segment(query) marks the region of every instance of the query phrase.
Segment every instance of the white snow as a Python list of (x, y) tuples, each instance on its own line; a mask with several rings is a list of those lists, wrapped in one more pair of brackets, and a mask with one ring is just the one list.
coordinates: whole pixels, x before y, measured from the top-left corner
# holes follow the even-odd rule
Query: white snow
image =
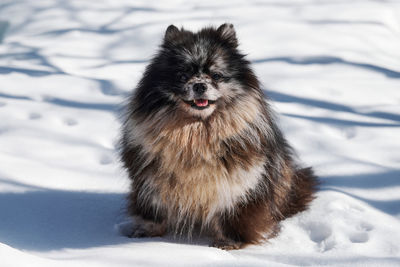
[[(0, 266), (297, 266), (400, 266), (400, 1), (289, 0), (247, 1), (186, 1), (182, 0), (152, 1), (107, 0), (99, 1), (3, 0), (0, 4), (0, 116)], [(243, 50), (254, 63), (254, 68), (279, 115), (280, 123), (287, 137), (305, 164), (314, 166), (323, 183), (310, 210), (283, 222), (281, 235), (265, 244), (230, 252), (208, 247), (206, 239), (176, 240), (170, 237), (146, 239), (128, 239), (121, 235), (127, 219), (124, 213), (124, 199), (129, 182), (117, 159), (115, 147), (119, 129), (118, 108), (140, 77), (149, 58), (154, 54), (167, 26), (173, 24), (195, 30), (207, 25), (218, 25), (224, 22), (234, 23)]]

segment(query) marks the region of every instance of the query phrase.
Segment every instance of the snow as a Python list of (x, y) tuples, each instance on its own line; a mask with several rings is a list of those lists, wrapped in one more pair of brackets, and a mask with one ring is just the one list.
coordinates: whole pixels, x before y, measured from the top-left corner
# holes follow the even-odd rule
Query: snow
[[(0, 4), (0, 132), (0, 266), (287, 266), (293, 265), (322, 266), (400, 266), (400, 49), (400, 1), (344, 1), (340, 0), (250, 1), (147, 1), (109, 0), (97, 1), (3, 0)], [(144, 239), (128, 239), (121, 234), (129, 225), (124, 214), (124, 200), (129, 182), (117, 159), (115, 147), (120, 124), (118, 113), (122, 102), (138, 81), (148, 60), (154, 53), (167, 26), (173, 24), (195, 30), (206, 25), (218, 25), (224, 22), (234, 23), (243, 50), (254, 63), (254, 68), (279, 115), (280, 125), (303, 162), (314, 167), (323, 183), (310, 210), (283, 222), (281, 235), (262, 245), (229, 252), (207, 247), (208, 239), (176, 240), (171, 237)]]

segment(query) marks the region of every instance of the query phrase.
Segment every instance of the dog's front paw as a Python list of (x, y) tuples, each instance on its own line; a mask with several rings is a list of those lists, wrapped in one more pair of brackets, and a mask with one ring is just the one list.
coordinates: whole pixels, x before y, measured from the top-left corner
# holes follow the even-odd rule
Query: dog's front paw
[(143, 228), (139, 225), (137, 225), (128, 236), (131, 238), (142, 238), (154, 236), (152, 233)]
[(222, 240), (216, 240), (210, 245), (213, 247), (214, 247), (225, 250), (234, 250), (242, 248), (244, 244), (242, 242), (238, 242), (233, 240), (228, 239), (224, 239)]
[(165, 234), (166, 230), (166, 225), (163, 223), (158, 223), (140, 218), (141, 217), (136, 217), (135, 219), (135, 223), (128, 237), (135, 238), (140, 238), (151, 237), (162, 236)]

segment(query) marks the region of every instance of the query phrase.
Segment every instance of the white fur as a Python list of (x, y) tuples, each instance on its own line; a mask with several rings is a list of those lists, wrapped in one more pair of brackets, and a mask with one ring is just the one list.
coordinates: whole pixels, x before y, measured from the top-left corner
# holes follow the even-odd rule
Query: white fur
[(238, 202), (242, 202), (245, 203), (249, 197), (249, 193), (253, 190), (256, 195), (256, 187), (260, 182), (262, 178), (262, 174), (264, 173), (264, 161), (260, 161), (255, 164), (247, 171), (242, 168), (237, 169), (230, 177), (220, 177), (216, 178), (216, 190), (218, 193), (218, 200), (211, 207), (207, 217), (205, 223), (208, 224), (218, 212), (226, 211), (233, 212), (235, 207)]

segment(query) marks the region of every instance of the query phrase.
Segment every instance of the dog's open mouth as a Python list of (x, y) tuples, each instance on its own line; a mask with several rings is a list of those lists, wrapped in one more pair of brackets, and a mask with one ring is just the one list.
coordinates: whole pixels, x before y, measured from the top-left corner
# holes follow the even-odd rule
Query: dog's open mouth
[(184, 102), (189, 105), (193, 108), (200, 110), (202, 110), (208, 108), (210, 105), (215, 103), (215, 100), (201, 99), (193, 99), (195, 100), (185, 101)]

